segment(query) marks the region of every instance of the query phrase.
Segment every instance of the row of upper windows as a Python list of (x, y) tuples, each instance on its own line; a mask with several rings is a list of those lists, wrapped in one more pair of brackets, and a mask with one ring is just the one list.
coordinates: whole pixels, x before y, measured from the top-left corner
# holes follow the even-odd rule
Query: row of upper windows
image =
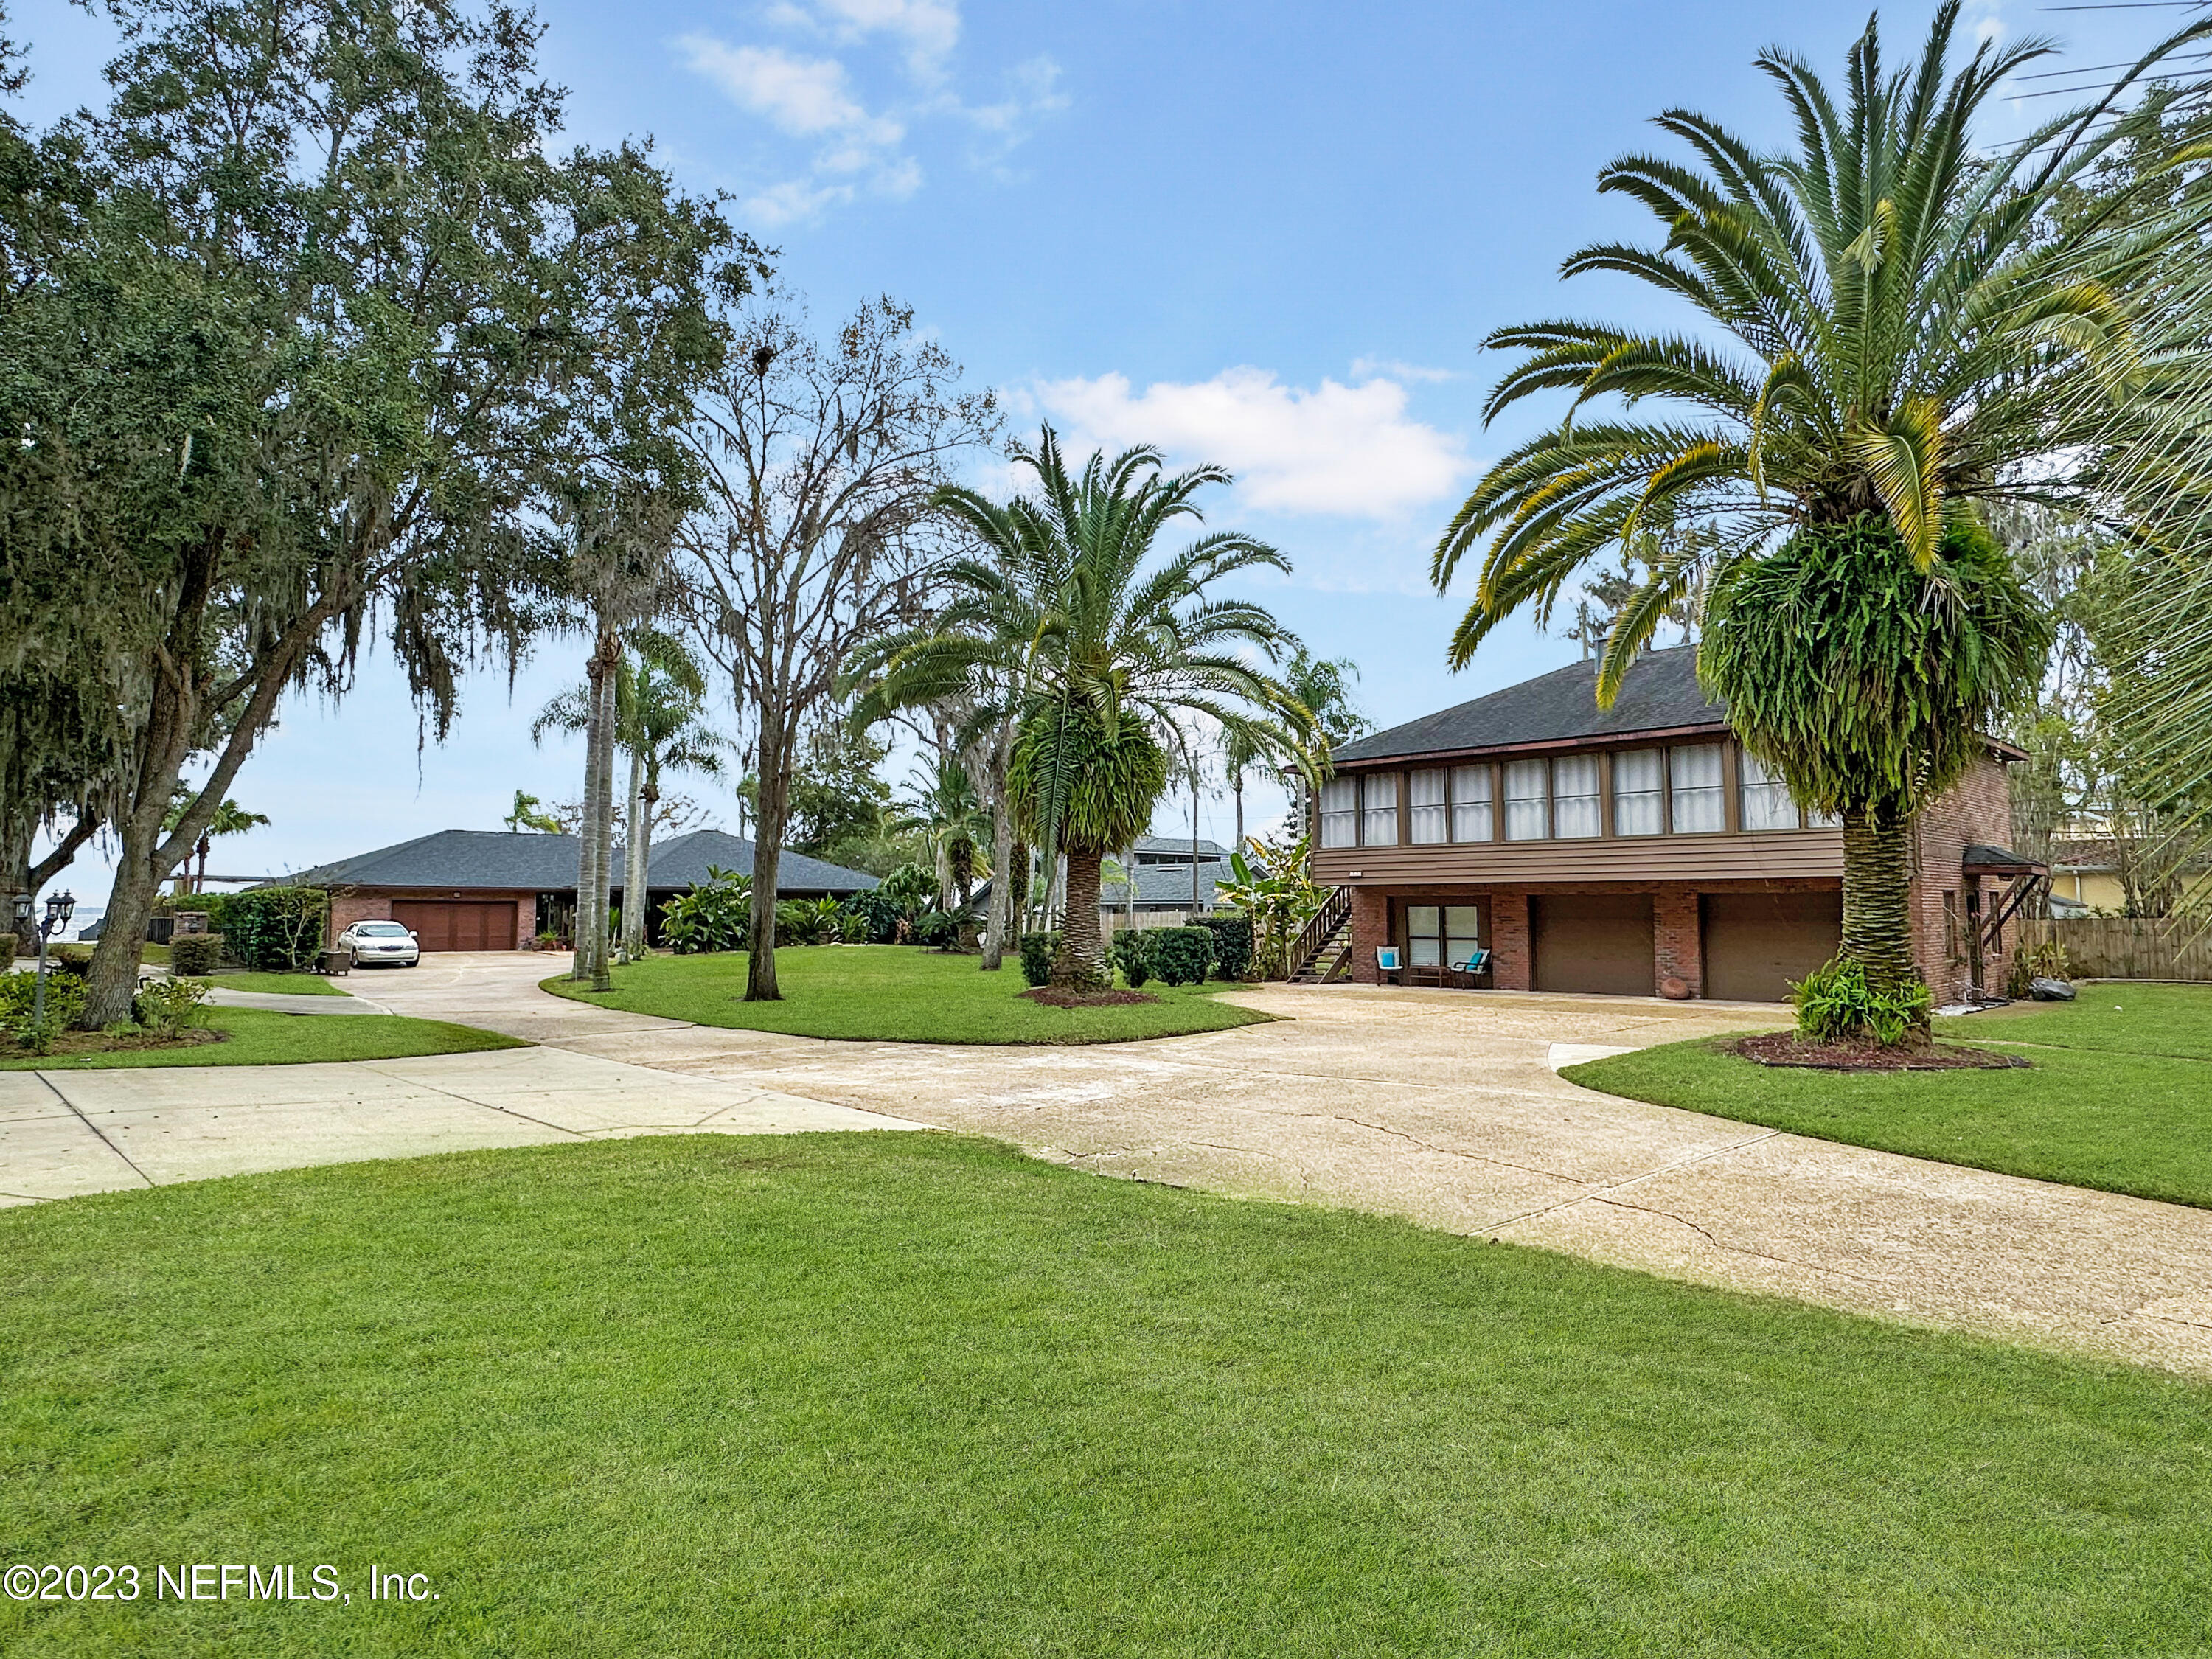
[[(1410, 771), (1406, 776), (1407, 834), (1401, 837), (1399, 773), (1373, 773), (1331, 780), (1321, 791), (1320, 836), (1322, 848), (1600, 837), (1606, 833), (1601, 767), (1610, 763), (1613, 836), (1716, 833), (1728, 830), (1726, 744), (1712, 743), (1545, 757)], [(1747, 752), (1737, 750), (1740, 828), (1754, 832), (1834, 826), (1833, 817), (1801, 811), (1783, 782)]]

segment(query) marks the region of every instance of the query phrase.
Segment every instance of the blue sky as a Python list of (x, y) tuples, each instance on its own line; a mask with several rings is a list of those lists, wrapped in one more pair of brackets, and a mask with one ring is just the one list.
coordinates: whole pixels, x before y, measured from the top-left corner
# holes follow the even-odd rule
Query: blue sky
[[(1042, 7), (951, 0), (789, 0), (637, 7), (556, 0), (543, 5), (547, 71), (570, 88), (570, 133), (592, 143), (649, 132), (684, 185), (729, 192), (738, 222), (780, 250), (779, 270), (825, 325), (866, 295), (893, 293), (1030, 427), (1048, 415), (1078, 444), (1161, 443), (1177, 463), (1218, 460), (1239, 474), (1209, 515), (1273, 539), (1297, 566), (1265, 598), (1316, 650), (1356, 659), (1369, 712), (1392, 724), (1573, 659), (1573, 644), (1516, 627), (1455, 676), (1443, 649), (1464, 601), (1430, 592), (1425, 571), (1437, 532), (1483, 464), (1539, 414), (1483, 430), (1478, 340), (1497, 325), (1563, 313), (1658, 319), (1668, 313), (1608, 278), (1556, 279), (1559, 259), (1594, 237), (1648, 234), (1639, 209), (1594, 191), (1596, 169), (1621, 151), (1662, 143), (1648, 118), (1674, 104), (1704, 110), (1762, 142), (1783, 138), (1778, 103), (1750, 61), (1764, 46), (1787, 46), (1832, 73), (1867, 17), (1866, 4), (1194, 4), (1126, 0)], [(529, 744), (530, 717), (575, 671), (581, 647), (552, 642), (525, 669), (510, 698), (503, 673), (472, 681), (453, 739), (421, 753), (402, 683), (378, 664), (342, 705), (298, 704), (248, 764), (233, 793), (276, 821), (218, 854), (223, 871), (275, 872), (447, 826), (495, 828), (514, 789), (574, 797), (580, 752)], [(2068, 52), (2042, 68), (2122, 60), (2179, 20), (2178, 11), (1972, 4), (1970, 27), (2003, 36), (2057, 34)], [(57, 0), (34, 0), (13, 20), (38, 75), (21, 107), (34, 120), (97, 95), (104, 28)], [(1884, 12), (1893, 57), (1916, 46), (1929, 6)], [(1227, 800), (1205, 804), (1206, 832), (1228, 839)], [(2039, 99), (2002, 112), (2021, 125), (2063, 100)], [(82, 861), (72, 878), (95, 893), (105, 878)], [(1188, 827), (1188, 797), (1158, 827)]]

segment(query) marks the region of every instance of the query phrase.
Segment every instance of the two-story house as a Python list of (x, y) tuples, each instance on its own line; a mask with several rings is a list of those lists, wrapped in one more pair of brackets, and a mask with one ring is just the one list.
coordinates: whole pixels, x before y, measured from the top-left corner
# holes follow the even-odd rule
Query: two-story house
[[(1489, 971), (1474, 982), (1499, 988), (1769, 1000), (1834, 954), (1840, 937), (1842, 836), (1836, 821), (1806, 812), (1735, 738), (1723, 707), (1708, 700), (1695, 675), (1693, 647), (1647, 653), (1630, 672), (1613, 708), (1598, 708), (1593, 662), (1571, 666), (1343, 746), (1320, 796), (1311, 866), (1316, 880), (1348, 891), (1352, 976), (1376, 981), (1378, 947), (1392, 946), (1416, 979), (1489, 950)], [(2047, 871), (2006, 850), (2011, 830), (2004, 767), (2020, 753), (1994, 741), (1972, 771), (1918, 821), (1911, 894), (1916, 958), (1941, 1002), (2001, 980), (2014, 915)]]

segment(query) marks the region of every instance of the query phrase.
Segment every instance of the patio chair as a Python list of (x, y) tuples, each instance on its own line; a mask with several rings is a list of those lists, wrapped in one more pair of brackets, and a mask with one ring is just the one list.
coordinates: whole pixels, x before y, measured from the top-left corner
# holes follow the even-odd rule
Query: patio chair
[(1450, 971), (1455, 981), (1468, 982), (1489, 971), (1492, 952), (1487, 949), (1479, 949), (1471, 952), (1464, 960), (1450, 964)]

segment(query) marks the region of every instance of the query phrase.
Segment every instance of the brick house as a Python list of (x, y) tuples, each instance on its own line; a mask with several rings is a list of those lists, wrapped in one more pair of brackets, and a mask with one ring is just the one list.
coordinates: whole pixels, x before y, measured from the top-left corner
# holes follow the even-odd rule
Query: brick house
[[(332, 896), (330, 927), (332, 938), (357, 921), (396, 920), (416, 933), (424, 951), (527, 949), (539, 932), (567, 933), (573, 925), (580, 848), (574, 835), (448, 830), (317, 867), (288, 878), (286, 884), (328, 887)], [(677, 836), (652, 848), (648, 862), (649, 927), (665, 899), (708, 879), (709, 865), (750, 875), (754, 845), (748, 840), (709, 829)], [(877, 886), (877, 878), (786, 850), (780, 862), (779, 897), (843, 896)], [(615, 855), (614, 902), (621, 903), (623, 861), (619, 842)]]
[[(1348, 891), (1352, 977), (1376, 983), (1378, 947), (1395, 945), (1411, 977), (1455, 982), (1449, 969), (1479, 947), (1492, 951), (1489, 970), (1473, 983), (1505, 988), (1771, 1001), (1835, 952), (1840, 935), (1842, 836), (1836, 822), (1806, 813), (1735, 739), (1723, 707), (1708, 701), (1694, 674), (1694, 647), (1646, 653), (1609, 710), (1596, 706), (1594, 662), (1576, 665), (1340, 747), (1320, 799), (1312, 866), (1316, 880)], [(1916, 959), (1941, 1002), (2001, 979), (2019, 908), (2048, 872), (2007, 850), (2011, 825), (2004, 768), (2021, 753), (1994, 741), (1968, 775), (1918, 821), (1911, 899)]]

